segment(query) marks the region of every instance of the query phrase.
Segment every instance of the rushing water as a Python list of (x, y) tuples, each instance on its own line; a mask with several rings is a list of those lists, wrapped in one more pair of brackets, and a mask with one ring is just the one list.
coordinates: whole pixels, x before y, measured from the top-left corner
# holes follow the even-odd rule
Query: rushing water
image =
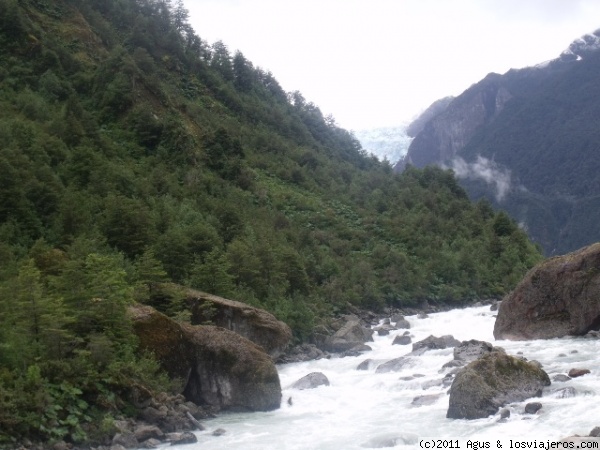
[[(541, 340), (524, 342), (494, 341), (492, 332), (495, 318), (489, 307), (477, 307), (429, 315), (424, 319), (408, 316), (413, 343), (430, 335), (440, 336), (450, 334), (459, 340), (479, 339), (503, 347), (510, 355), (521, 351), (527, 359), (540, 361), (549, 376), (567, 372), (574, 367), (591, 369), (591, 374), (562, 383), (556, 382), (546, 388), (540, 401), (544, 407), (535, 415), (524, 414), (525, 402), (509, 405), (510, 417), (505, 423), (498, 423), (498, 415), (479, 420), (455, 420), (446, 418), (448, 403), (447, 389), (440, 386), (423, 389), (424, 382), (442, 379), (446, 372), (440, 372), (442, 365), (453, 358), (453, 349), (431, 350), (416, 358), (416, 364), (399, 372), (374, 373), (378, 364), (401, 356), (411, 351), (412, 346), (391, 345), (395, 335), (404, 331), (393, 332), (387, 336), (374, 336), (375, 342), (368, 343), (374, 350), (357, 357), (336, 358), (278, 366), (283, 392), (281, 408), (273, 412), (222, 415), (204, 423), (208, 430), (197, 433), (198, 443), (178, 448), (192, 450), (226, 449), (263, 450), (344, 450), (387, 447), (402, 448), (415, 448), (419, 437), (463, 437), (492, 439), (510, 437), (541, 439), (560, 438), (576, 434), (586, 435), (596, 426), (600, 426), (600, 362), (597, 356), (600, 340), (580, 338)], [(322, 371), (332, 384), (309, 390), (290, 389), (291, 384), (308, 373)], [(416, 396), (442, 394), (433, 404), (419, 407), (411, 404)], [(355, 370), (357, 366), (368, 357), (376, 362), (366, 371)], [(223, 436), (213, 436), (212, 432), (220, 427), (227, 431)], [(399, 379), (414, 374), (425, 375), (408, 381)], [(566, 387), (575, 388), (568, 391), (559, 391)], [(292, 406), (286, 401), (292, 397)]]

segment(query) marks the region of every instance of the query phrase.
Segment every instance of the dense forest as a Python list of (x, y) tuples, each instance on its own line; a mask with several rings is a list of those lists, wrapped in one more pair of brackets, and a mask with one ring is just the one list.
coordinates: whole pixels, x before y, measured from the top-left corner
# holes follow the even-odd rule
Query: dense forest
[(292, 327), (296, 341), (309, 339), (314, 325), (351, 305), (374, 310), (419, 305), (424, 301), (454, 305), (505, 294), (541, 256), (539, 250), (504, 212), (495, 212), (487, 202), (471, 203), (450, 170), (408, 168), (402, 175), (394, 174), (390, 165), (366, 154), (355, 137), (298, 92), (285, 92), (272, 74), (252, 65), (239, 50), (231, 54), (224, 42), (206, 43), (191, 29), (181, 0), (0, 0), (0, 359), (0, 445), (22, 438), (87, 442), (111, 428), (116, 417), (134, 413), (123, 394), (136, 385), (160, 391), (171, 388), (151, 356), (139, 354), (125, 311), (132, 302), (147, 303), (183, 322), (189, 317), (180, 287), (184, 285), (265, 308)]

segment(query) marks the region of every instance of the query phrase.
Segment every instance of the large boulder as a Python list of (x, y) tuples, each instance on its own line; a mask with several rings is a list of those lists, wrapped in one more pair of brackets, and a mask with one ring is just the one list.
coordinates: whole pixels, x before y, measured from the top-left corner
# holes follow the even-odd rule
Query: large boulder
[(415, 366), (415, 359), (410, 356), (406, 355), (391, 360), (379, 365), (376, 369), (375, 373), (381, 373), (396, 372)]
[(542, 391), (543, 387), (550, 385), (550, 380), (546, 372), (536, 365), (501, 352), (491, 352), (472, 362), (458, 372), (449, 391), (449, 407), (447, 413), (447, 418), (466, 419), (472, 419), (483, 418), (496, 413), (499, 408), (509, 403), (522, 401), (528, 398), (540, 396)]
[(494, 328), (494, 338), (499, 339), (523, 340), (532, 339), (543, 339), (573, 335), (583, 335), (592, 330), (597, 330), (600, 326), (600, 242), (569, 254), (548, 259), (542, 262), (529, 271), (511, 294), (507, 295), (500, 305)]
[(273, 315), (266, 311), (243, 303), (194, 290), (190, 290), (187, 295), (192, 315), (191, 322), (196, 325), (208, 323), (230, 330), (241, 335), (264, 348), (267, 353), (274, 359), (282, 355), (290, 343), (292, 336), (291, 328), (283, 322), (276, 319)]
[(394, 339), (392, 343), (392, 345), (408, 345), (412, 343), (412, 338), (408, 335), (397, 335)]
[(308, 361), (321, 359), (324, 358), (329, 358), (329, 355), (321, 350), (314, 344), (303, 343), (288, 349), (285, 354), (279, 357), (276, 362), (280, 364), (287, 363), (291, 363)]
[(411, 354), (421, 354), (428, 350), (437, 349), (443, 349), (455, 347), (461, 343), (451, 335), (446, 335), (439, 337), (431, 335), (426, 338), (420, 341), (413, 343), (412, 350)]
[(316, 388), (320, 386), (329, 386), (330, 384), (329, 380), (323, 373), (319, 372), (313, 372), (301, 378), (292, 384), (291, 388), (301, 390), (312, 389)]
[(494, 351), (494, 347), (490, 343), (483, 341), (473, 340), (468, 341), (464, 341), (453, 349), (454, 360), (461, 361), (466, 363), (477, 359), (484, 355)]
[(323, 346), (326, 351), (337, 353), (351, 350), (357, 346), (373, 340), (372, 336), (374, 331), (362, 325), (360, 319), (353, 315), (348, 315), (344, 324), (332, 335), (325, 338)]
[(281, 399), (281, 388), (278, 373), (272, 360), (262, 347), (229, 330), (213, 326), (201, 326), (183, 325), (176, 322), (148, 306), (136, 305), (128, 310), (142, 349), (152, 352), (170, 376), (183, 380), (183, 393), (188, 400), (201, 405), (209, 405), (221, 410), (248, 411), (264, 411), (279, 408)]
[(429, 350), (452, 348), (461, 343), (450, 335), (446, 335), (439, 337), (431, 335), (426, 338), (413, 344), (411, 352), (406, 355), (393, 359), (382, 364), (377, 367), (376, 373), (382, 373), (395, 372), (403, 370), (406, 368), (414, 366), (417, 357)]

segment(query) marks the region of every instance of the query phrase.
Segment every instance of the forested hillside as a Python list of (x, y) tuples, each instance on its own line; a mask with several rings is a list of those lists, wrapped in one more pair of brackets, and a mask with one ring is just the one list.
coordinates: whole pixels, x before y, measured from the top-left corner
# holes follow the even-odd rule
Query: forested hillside
[(231, 53), (222, 41), (209, 45), (190, 29), (182, 3), (163, 0), (0, 0), (0, 381), (0, 442), (23, 436), (39, 439), (91, 440), (118, 415), (130, 412), (122, 394), (133, 386), (167, 389), (151, 356), (140, 355), (124, 312), (131, 302), (144, 302), (184, 321), (188, 315), (178, 286), (189, 286), (265, 308), (292, 326), (297, 340), (308, 339), (315, 323), (352, 305), (372, 309), (417, 305), (424, 301), (457, 304), (506, 293), (541, 256), (507, 214), (494, 212), (487, 202), (471, 203), (451, 172), (432, 168), (393, 173), (391, 166), (366, 155), (357, 140), (297, 92), (285, 93), (272, 74), (256, 67), (239, 52)]

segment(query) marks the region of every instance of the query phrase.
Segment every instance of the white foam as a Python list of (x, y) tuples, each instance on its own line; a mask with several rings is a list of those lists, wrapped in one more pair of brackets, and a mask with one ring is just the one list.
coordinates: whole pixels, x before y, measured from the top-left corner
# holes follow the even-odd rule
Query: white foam
[[(439, 386), (422, 389), (423, 382), (443, 378), (439, 371), (444, 363), (452, 359), (452, 349), (429, 351), (416, 359), (416, 365), (395, 373), (375, 373), (376, 364), (366, 371), (355, 370), (358, 364), (368, 358), (383, 362), (407, 354), (413, 346), (391, 345), (395, 335), (406, 330), (374, 337), (373, 350), (360, 356), (283, 365), (278, 368), (283, 389), (282, 407), (274, 412), (223, 415), (205, 423), (207, 431), (197, 433), (199, 443), (173, 448), (181, 450), (236, 450), (343, 450), (362, 449), (384, 444), (404, 448), (415, 448), (415, 436), (500, 438), (518, 436), (522, 438), (544, 439), (561, 438), (575, 434), (586, 435), (593, 428), (600, 425), (600, 403), (597, 396), (600, 391), (600, 361), (597, 357), (600, 341), (577, 338), (516, 342), (493, 340), (494, 313), (487, 306), (434, 314), (426, 319), (409, 318), (414, 343), (431, 335), (439, 336), (451, 334), (459, 340), (478, 339), (503, 347), (512, 355), (521, 350), (527, 359), (540, 361), (551, 377), (558, 373), (567, 373), (571, 367), (589, 368), (592, 374), (563, 383), (553, 383), (539, 400), (544, 408), (536, 415), (523, 414), (525, 402), (510, 405), (511, 415), (506, 423), (498, 423), (496, 417), (474, 420), (454, 420), (445, 418), (449, 400), (445, 389)], [(293, 390), (288, 387), (304, 375), (317, 371), (323, 372), (332, 384), (311, 390)], [(417, 395), (442, 394), (433, 405), (417, 407), (410, 404)], [(564, 398), (554, 392), (562, 387), (574, 387), (577, 393), (576, 397)], [(215, 428), (225, 428), (226, 435), (218, 437), (210, 435)], [(398, 380), (403, 376), (410, 376), (416, 372), (425, 376), (407, 381)], [(292, 407), (286, 402), (292, 396)]]

